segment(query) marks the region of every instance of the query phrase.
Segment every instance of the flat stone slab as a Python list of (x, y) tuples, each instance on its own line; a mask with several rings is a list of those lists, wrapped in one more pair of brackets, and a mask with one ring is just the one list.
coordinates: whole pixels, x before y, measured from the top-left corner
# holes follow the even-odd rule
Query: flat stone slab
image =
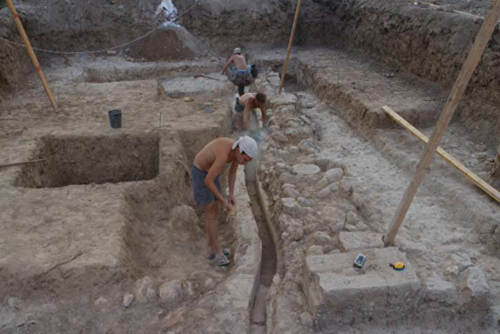
[(313, 164), (298, 164), (293, 166), (293, 171), (295, 174), (302, 175), (310, 175), (319, 174), (322, 170), (317, 166)]
[(210, 93), (211, 96), (220, 96), (224, 92), (230, 89), (232, 85), (229, 81), (226, 76), (221, 75), (218, 73), (212, 73), (205, 76), (194, 78), (194, 76), (184, 77), (180, 77), (173, 79), (164, 81), (161, 83), (159, 95), (175, 98), (184, 97), (195, 97), (197, 95)]
[(340, 232), (339, 235), (340, 246), (343, 252), (349, 252), (355, 250), (375, 248), (383, 248), (384, 244), (382, 240), (382, 234), (369, 232)]
[[(304, 272), (304, 284), (310, 310), (319, 329), (326, 329), (341, 325), (355, 324), (355, 322), (370, 321), (374, 319), (390, 321), (397, 321), (414, 311), (418, 301), (418, 296), (421, 286), (418, 278), (404, 254), (397, 249), (392, 248), (370, 249), (363, 251), (366, 261), (362, 269), (353, 268), (353, 264), (358, 252), (322, 255), (313, 255), (306, 257)], [(391, 268), (390, 263), (403, 260), (406, 264), (406, 268), (402, 271), (397, 271)]]
[(292, 94), (282, 94), (280, 95), (275, 97), (271, 99), (270, 104), (271, 108), (274, 108), (280, 106), (284, 106), (289, 105), (296, 106), (296, 105), (298, 101), (296, 96)]

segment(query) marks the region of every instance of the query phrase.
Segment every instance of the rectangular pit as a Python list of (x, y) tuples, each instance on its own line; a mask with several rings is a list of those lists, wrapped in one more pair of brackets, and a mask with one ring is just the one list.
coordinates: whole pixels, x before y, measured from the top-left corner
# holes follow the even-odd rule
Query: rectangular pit
[(150, 134), (142, 135), (94, 136), (83, 136), (41, 137), (35, 159), (45, 159), (46, 161), (39, 163), (24, 166), (14, 182), (15, 186), (31, 188), (54, 188), (72, 185), (114, 183), (154, 179), (159, 174), (159, 136)]

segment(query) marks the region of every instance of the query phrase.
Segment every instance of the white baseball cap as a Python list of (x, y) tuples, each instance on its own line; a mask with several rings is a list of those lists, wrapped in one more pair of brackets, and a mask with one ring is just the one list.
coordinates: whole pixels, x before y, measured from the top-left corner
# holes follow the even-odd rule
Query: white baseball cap
[(242, 136), (233, 144), (232, 149), (236, 149), (236, 147), (240, 146), (240, 152), (247, 154), (248, 156), (252, 158), (252, 159), (256, 157), (258, 153), (258, 146), (255, 140), (252, 138), (248, 136)]
[(235, 48), (233, 52), (233, 54), (241, 54), (241, 49), (239, 48)]

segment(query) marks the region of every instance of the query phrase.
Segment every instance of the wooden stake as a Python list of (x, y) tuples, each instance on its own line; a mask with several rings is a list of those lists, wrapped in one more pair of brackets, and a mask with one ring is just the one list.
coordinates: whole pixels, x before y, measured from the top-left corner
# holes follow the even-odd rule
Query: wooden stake
[[(478, 187), (495, 200), (500, 203), (500, 192), (490, 185), (485, 181), (462, 164), (455, 158), (440, 147), (437, 147), (437, 154), (446, 162), (457, 169), (462, 174), (469, 179)], [(404, 128), (412, 135), (416, 138), (423, 142), (427, 144), (429, 140), (426, 136), (408, 122), (402, 117), (390, 108), (388, 106), (384, 106), (383, 109), (388, 115)]]
[(11, 12), (17, 27), (18, 31), (22, 38), (27, 49), (28, 54), (35, 68), (35, 69), (39, 76), (46, 93), (55, 112), (58, 112), (58, 107), (56, 102), (53, 96), (48, 83), (42, 70), (28, 38), (21, 22), (18, 14), (11, 0), (6, 0), (7, 5)]
[(278, 93), (279, 95), (281, 94), (284, 83), (286, 73), (289, 63), (290, 56), (295, 34), (295, 32), (297, 24), (300, 11), (301, 5), (302, 0), (298, 0), (298, 2), (295, 14), (294, 20), (290, 37), (287, 52), (286, 58), (284, 66), (281, 77)]
[(472, 47), (446, 102), (442, 113), (422, 156), (414, 176), (402, 199), (389, 229), (383, 239), (386, 247), (393, 245), (397, 233), (403, 221), (421, 183), (431, 162), (439, 144), (456, 109), (459, 102), (462, 97), (474, 71), (481, 59), (485, 48), (490, 39), (500, 17), (500, 0), (494, 0), (491, 8), (476, 38)]
[(0, 168), (4, 168), (9, 167), (20, 165), (36, 163), (43, 162), (47, 160), (45, 159), (37, 159), (39, 160), (34, 160), (30, 161), (20, 162), (5, 164), (0, 164)]

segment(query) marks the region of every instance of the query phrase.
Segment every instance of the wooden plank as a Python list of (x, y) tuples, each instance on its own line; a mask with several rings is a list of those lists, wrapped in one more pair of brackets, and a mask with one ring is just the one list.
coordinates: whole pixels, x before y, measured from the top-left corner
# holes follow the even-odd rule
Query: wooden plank
[(46, 159), (37, 159), (39, 160), (34, 160), (30, 161), (20, 162), (5, 164), (0, 164), (0, 168), (3, 168), (15, 166), (27, 164), (37, 163), (46, 161)]
[(297, 24), (301, 6), (302, 0), (298, 0), (298, 2), (295, 14), (294, 20), (290, 37), (287, 52), (286, 58), (284, 66), (282, 73), (279, 87), (278, 94), (281, 95), (282, 90), (284, 83), (285, 78), (287, 69), (288, 68), (290, 56), (296, 29)]
[(394, 240), (421, 183), (432, 160), (441, 140), (445, 133), (450, 122), (474, 72), (481, 59), (485, 49), (497, 25), (500, 15), (500, 0), (494, 0), (483, 24), (462, 67), (457, 79), (446, 102), (440, 117), (436, 125), (418, 165), (415, 173), (401, 201), (388, 231), (384, 236), (384, 244), (386, 247), (394, 245)]
[[(500, 203), (500, 192), (490, 185), (477, 175), (440, 147), (437, 147), (437, 154), (445, 161), (452, 166), (458, 169), (460, 173), (469, 179), (478, 187), (495, 200)], [(412, 135), (416, 138), (423, 142), (427, 144), (429, 139), (422, 133), (398, 114), (390, 108), (388, 106), (384, 106), (383, 109), (389, 116), (404, 128)]]

